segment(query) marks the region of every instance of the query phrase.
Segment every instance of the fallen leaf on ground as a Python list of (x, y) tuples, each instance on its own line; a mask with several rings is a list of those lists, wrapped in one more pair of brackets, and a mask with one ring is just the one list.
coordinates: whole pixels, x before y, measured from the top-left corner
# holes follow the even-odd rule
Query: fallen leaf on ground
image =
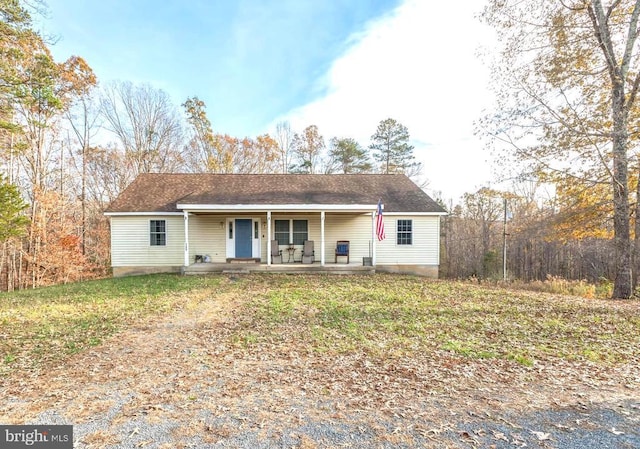
[(535, 435), (538, 439), (540, 441), (544, 441), (552, 439), (550, 433), (541, 432), (539, 431), (531, 431), (531, 433)]

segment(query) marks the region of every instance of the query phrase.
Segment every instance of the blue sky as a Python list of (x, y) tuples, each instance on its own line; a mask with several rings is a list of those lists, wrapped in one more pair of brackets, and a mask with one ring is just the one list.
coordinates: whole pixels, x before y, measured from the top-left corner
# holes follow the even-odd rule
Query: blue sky
[[(215, 131), (241, 137), (273, 131), (278, 120), (290, 120), (294, 132), (314, 123), (327, 140), (332, 137), (353, 137), (366, 147), (379, 121), (391, 116), (409, 128), (416, 155), (425, 165), (425, 175), (433, 192), (441, 191), (445, 198), (452, 198), (487, 183), (490, 177), (482, 143), (473, 134), (473, 123), (491, 100), (486, 91), (487, 71), (474, 56), (487, 33), (474, 17), (481, 7), (477, 0), (460, 0), (456, 2), (432, 2), (424, 0), (195, 0), (187, 2), (175, 0), (110, 0), (104, 1), (70, 0), (48, 0), (49, 16), (40, 23), (41, 31), (59, 38), (51, 50), (60, 62), (73, 54), (84, 57), (103, 83), (116, 79), (151, 84), (169, 93), (177, 107), (191, 95), (204, 100)], [(469, 164), (467, 175), (459, 177), (462, 153)]]

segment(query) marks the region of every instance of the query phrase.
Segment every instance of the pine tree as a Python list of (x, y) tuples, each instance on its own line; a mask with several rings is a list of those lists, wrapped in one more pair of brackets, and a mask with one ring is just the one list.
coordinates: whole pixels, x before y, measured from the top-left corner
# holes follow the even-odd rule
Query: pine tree
[(372, 142), (369, 148), (373, 150), (373, 155), (376, 161), (381, 163), (381, 171), (386, 174), (393, 173), (405, 173), (417, 164), (414, 157), (413, 152), (414, 147), (408, 143), (409, 139), (409, 133), (407, 128), (392, 118), (389, 118), (380, 122), (376, 132), (371, 138)]
[(16, 186), (9, 183), (4, 175), (0, 175), (0, 242), (3, 242), (12, 237), (16, 237), (23, 234), (29, 221), (27, 217), (21, 213), (27, 206), (24, 202)]
[(364, 173), (371, 172), (372, 168), (368, 152), (364, 149), (352, 138), (333, 138), (331, 141), (331, 148), (329, 152), (329, 156), (330, 160), (329, 164), (328, 171), (333, 172), (337, 172), (346, 174), (353, 173)]

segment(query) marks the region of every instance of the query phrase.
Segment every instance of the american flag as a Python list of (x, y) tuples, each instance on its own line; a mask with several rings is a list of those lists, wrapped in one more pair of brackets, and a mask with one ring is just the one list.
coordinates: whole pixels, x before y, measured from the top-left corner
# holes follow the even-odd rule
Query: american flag
[(376, 234), (379, 241), (381, 241), (385, 239), (384, 223), (381, 200), (379, 200), (377, 208), (376, 219)]

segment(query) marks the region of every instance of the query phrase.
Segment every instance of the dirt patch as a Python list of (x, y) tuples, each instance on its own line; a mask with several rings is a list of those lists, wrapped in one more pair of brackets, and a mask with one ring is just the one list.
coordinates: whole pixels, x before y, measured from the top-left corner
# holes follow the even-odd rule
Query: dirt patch
[(309, 350), (287, 340), (258, 345), (238, 340), (234, 327), (247, 299), (237, 294), (224, 294), (209, 298), (205, 294), (172, 315), (118, 334), (100, 346), (35, 373), (3, 379), (0, 422), (10, 424), (33, 423), (73, 423), (77, 448), (129, 447), (170, 448), (189, 447), (515, 447), (589, 447), (589, 440), (614, 447), (640, 446), (640, 375), (637, 362), (613, 366), (542, 359), (530, 368), (508, 360), (462, 358), (442, 350), (425, 356), (372, 358), (363, 352), (338, 355)]

